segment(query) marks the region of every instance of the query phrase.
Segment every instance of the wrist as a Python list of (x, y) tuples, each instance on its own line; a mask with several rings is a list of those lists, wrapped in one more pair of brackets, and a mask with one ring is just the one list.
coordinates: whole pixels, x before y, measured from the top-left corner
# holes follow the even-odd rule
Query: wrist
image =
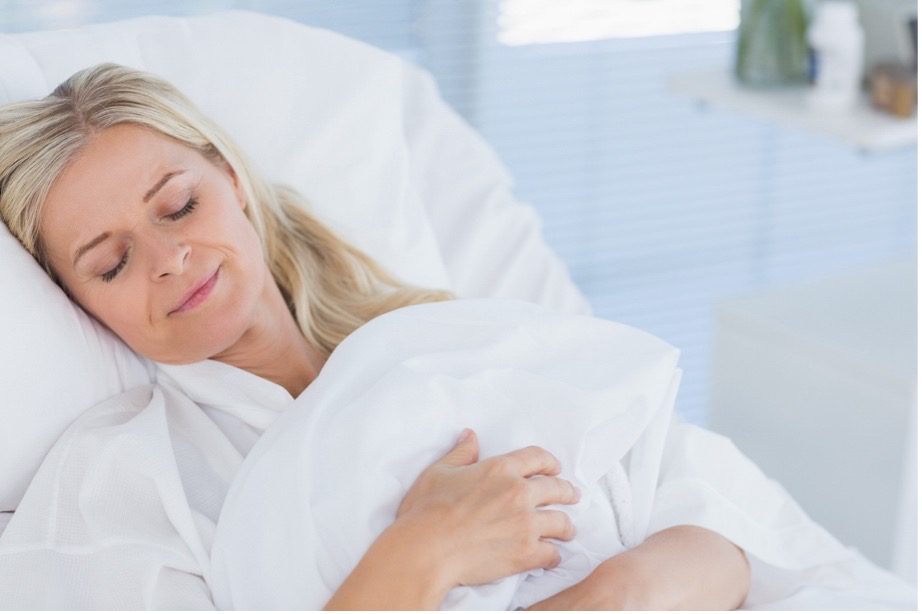
[(424, 531), (414, 524), (403, 522), (395, 522), (378, 537), (352, 572), (327, 604), (325, 610), (438, 610), (451, 586), (439, 564), (438, 553), (431, 548)]
[(421, 587), (430, 601), (434, 601), (433, 609), (437, 609), (449, 591), (457, 585), (456, 577), (448, 564), (450, 557), (439, 527), (423, 519), (410, 515), (403, 515), (384, 531), (379, 539), (384, 547), (390, 548), (400, 560), (404, 561), (405, 577)]

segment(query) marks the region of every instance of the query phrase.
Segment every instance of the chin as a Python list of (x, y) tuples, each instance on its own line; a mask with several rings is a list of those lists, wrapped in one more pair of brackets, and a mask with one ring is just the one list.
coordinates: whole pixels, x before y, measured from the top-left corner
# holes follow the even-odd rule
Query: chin
[(156, 344), (151, 344), (149, 339), (137, 343), (125, 342), (137, 353), (155, 362), (174, 365), (189, 364), (210, 358), (225, 351), (236, 343), (242, 334), (242, 328), (224, 320), (218, 322), (213, 319), (205, 325), (201, 322), (196, 322), (188, 327), (181, 327), (165, 337), (161, 337)]

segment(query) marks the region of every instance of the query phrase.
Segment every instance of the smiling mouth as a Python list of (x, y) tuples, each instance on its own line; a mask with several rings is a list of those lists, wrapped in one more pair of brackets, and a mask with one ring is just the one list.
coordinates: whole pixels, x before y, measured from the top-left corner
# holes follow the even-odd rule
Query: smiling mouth
[(219, 266), (212, 275), (196, 290), (178, 307), (169, 313), (170, 316), (191, 310), (205, 302), (212, 292), (217, 282), (219, 274), (220, 268)]

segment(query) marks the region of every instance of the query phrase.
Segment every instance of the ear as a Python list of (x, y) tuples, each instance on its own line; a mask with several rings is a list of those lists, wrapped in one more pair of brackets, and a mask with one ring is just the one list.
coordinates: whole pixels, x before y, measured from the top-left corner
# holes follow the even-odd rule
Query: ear
[(239, 204), (242, 210), (245, 210), (247, 206), (247, 200), (241, 183), (234, 169), (225, 161), (222, 164), (223, 168), (228, 175), (231, 181)]

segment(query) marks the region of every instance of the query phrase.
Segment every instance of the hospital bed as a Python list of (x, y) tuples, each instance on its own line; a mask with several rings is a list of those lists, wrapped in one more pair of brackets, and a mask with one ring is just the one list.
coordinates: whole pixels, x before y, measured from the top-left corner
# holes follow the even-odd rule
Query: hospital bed
[[(257, 13), (232, 11), (191, 18), (148, 17), (66, 30), (0, 36), (0, 103), (43, 97), (75, 71), (100, 62), (115, 62), (153, 72), (172, 82), (234, 137), (257, 168), (272, 180), (294, 186), (308, 198), (315, 214), (404, 280), (417, 285), (450, 289), (461, 297), (519, 298), (565, 312), (589, 314), (590, 306), (542, 238), (540, 220), (533, 209), (514, 198), (511, 177), (488, 145), (442, 101), (430, 75), (396, 57), (341, 35)], [(63, 431), (83, 410), (124, 390), (151, 381), (153, 367), (67, 299), (0, 224), (0, 336), (4, 423), (0, 444), (0, 527), (5, 526), (46, 454)]]

